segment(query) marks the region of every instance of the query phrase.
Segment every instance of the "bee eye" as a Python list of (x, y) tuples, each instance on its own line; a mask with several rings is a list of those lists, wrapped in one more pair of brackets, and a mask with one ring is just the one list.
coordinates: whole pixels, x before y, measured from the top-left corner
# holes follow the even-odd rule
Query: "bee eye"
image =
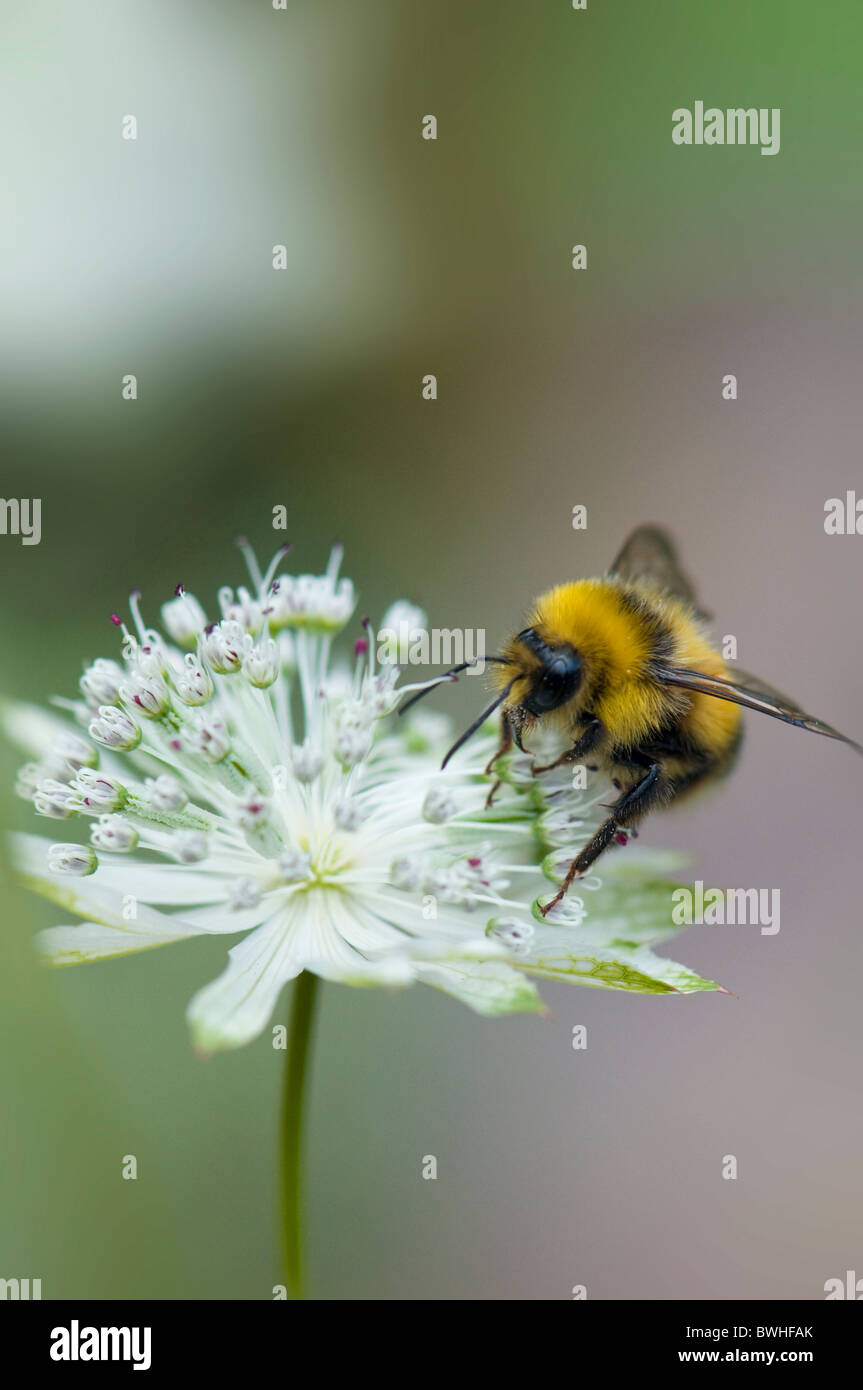
[(577, 652), (570, 648), (566, 650), (558, 650), (546, 660), (531, 693), (524, 703), (528, 712), (539, 715), (560, 707), (573, 697), (580, 683), (581, 675), (581, 662)]

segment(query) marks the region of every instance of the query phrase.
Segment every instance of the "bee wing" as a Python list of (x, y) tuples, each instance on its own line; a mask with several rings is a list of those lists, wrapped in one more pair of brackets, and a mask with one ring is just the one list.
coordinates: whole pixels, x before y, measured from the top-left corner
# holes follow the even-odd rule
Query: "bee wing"
[(794, 702), (757, 678), (741, 672), (748, 684), (742, 685), (717, 677), (680, 667), (659, 664), (652, 668), (655, 678), (662, 683), (696, 691), (758, 711), (793, 725), (848, 744), (863, 756), (863, 747), (828, 725), (803, 712)]
[(642, 525), (632, 532), (610, 568), (610, 573), (624, 580), (647, 581), (668, 594), (693, 606), (702, 618), (709, 616), (698, 610), (694, 586), (681, 569), (673, 542), (665, 531), (655, 525)]

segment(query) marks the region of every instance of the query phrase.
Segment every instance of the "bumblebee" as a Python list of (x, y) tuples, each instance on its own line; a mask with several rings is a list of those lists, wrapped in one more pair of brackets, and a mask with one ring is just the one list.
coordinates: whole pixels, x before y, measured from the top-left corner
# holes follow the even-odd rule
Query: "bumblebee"
[[(643, 525), (632, 534), (604, 578), (567, 583), (550, 590), (536, 601), (527, 626), (506, 642), (499, 656), (487, 657), (499, 693), (454, 745), (443, 766), (497, 708), (501, 709), (501, 742), (486, 770), (488, 776), (514, 743), (525, 752), (524, 738), (539, 725), (555, 728), (569, 745), (556, 761), (532, 769), (538, 777), (563, 764), (581, 762), (606, 774), (619, 794), (596, 833), (575, 855), (555, 897), (541, 909), (546, 914), (562, 900), (574, 880), (584, 875), (612, 842), (622, 841), (647, 814), (726, 774), (734, 764), (743, 737), (741, 707), (756, 710), (788, 723), (845, 743), (863, 755), (863, 747), (800, 710), (793, 701), (736, 667), (733, 676), (710, 640), (690, 582), (680, 568), (672, 541), (659, 527)], [(451, 680), (470, 662), (445, 674)], [(489, 792), (489, 805), (500, 782)]]

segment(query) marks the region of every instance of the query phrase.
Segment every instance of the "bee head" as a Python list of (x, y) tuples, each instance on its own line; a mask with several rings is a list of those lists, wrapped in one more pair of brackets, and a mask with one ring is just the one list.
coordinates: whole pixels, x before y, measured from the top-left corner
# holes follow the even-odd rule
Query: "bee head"
[[(481, 660), (490, 664), (499, 693), (457, 740), (444, 759), (442, 766), (446, 766), (453, 754), (478, 731), (489, 716), (502, 705), (506, 707), (513, 735), (518, 746), (523, 749), (521, 733), (539, 718), (564, 706), (577, 694), (582, 680), (582, 662), (579, 653), (571, 644), (546, 642), (533, 628), (527, 628), (508, 643), (504, 655), (485, 657)], [(455, 679), (458, 673), (475, 663), (465, 662), (410, 697), (399, 709), (401, 715), (442, 681)]]
[(561, 708), (577, 695), (582, 679), (582, 661), (578, 651), (570, 643), (548, 643), (531, 627), (518, 634), (513, 645), (523, 650), (525, 659), (521, 662), (527, 689), (517, 702), (528, 716), (539, 717)]

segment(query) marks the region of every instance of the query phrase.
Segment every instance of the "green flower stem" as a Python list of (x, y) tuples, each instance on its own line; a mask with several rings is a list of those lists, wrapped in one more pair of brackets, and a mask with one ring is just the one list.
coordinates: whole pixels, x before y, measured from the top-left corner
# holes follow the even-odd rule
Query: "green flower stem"
[(318, 988), (318, 976), (303, 970), (294, 983), (288, 1055), (285, 1070), (281, 1130), (281, 1184), (283, 1251), (287, 1292), (293, 1299), (303, 1299), (304, 1292), (302, 1169), (302, 1154), (304, 1107), (308, 1062)]

